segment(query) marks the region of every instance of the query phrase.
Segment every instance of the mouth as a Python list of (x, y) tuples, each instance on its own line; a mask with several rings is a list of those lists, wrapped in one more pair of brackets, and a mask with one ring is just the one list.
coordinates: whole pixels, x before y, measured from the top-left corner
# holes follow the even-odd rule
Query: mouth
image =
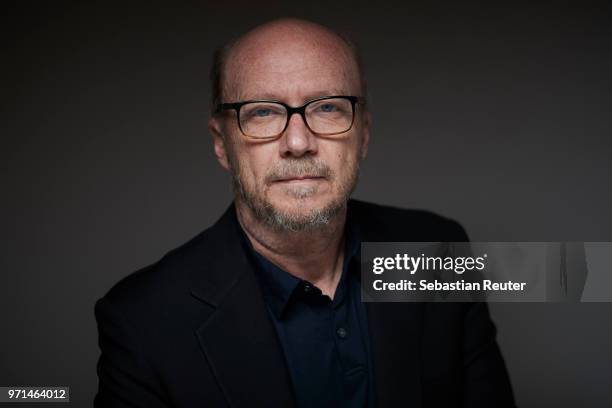
[(305, 175), (307, 176), (301, 176), (287, 177), (274, 180), (274, 182), (279, 183), (304, 182), (313, 181), (319, 181), (324, 179), (324, 177), (318, 176), (311, 176)]

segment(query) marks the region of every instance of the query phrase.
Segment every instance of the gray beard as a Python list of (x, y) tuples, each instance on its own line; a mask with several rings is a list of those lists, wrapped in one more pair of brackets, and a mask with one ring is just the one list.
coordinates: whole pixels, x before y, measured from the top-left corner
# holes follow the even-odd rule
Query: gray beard
[[(359, 172), (359, 162), (357, 162), (356, 168), (352, 177), (340, 186), (342, 193), (339, 198), (322, 208), (317, 208), (304, 215), (297, 215), (281, 211), (274, 207), (269, 201), (262, 198), (245, 188), (241, 180), (239, 169), (234, 163), (231, 163), (232, 172), (233, 188), (235, 194), (238, 199), (246, 204), (256, 219), (265, 225), (277, 231), (297, 232), (317, 230), (329, 225), (333, 219), (345, 210), (349, 198), (356, 186)], [(315, 189), (297, 189), (293, 191), (289, 190), (287, 191), (296, 198), (301, 199), (308, 197), (316, 191)]]

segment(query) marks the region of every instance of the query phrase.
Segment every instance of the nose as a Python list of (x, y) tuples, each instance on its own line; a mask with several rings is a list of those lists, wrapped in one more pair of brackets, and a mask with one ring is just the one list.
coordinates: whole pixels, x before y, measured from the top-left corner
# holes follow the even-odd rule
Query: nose
[(317, 151), (317, 138), (308, 128), (302, 116), (298, 113), (294, 113), (290, 118), (284, 133), (280, 140), (280, 155), (285, 158), (293, 156), (294, 157), (300, 157), (309, 154), (315, 154)]

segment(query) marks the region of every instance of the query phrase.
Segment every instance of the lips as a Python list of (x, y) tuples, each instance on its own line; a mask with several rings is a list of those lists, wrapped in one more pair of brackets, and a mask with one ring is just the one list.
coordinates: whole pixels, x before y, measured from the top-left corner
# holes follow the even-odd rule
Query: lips
[(311, 176), (305, 175), (307, 176), (297, 176), (285, 177), (274, 180), (276, 182), (284, 182), (308, 180), (319, 180), (324, 178), (325, 177), (317, 176)]

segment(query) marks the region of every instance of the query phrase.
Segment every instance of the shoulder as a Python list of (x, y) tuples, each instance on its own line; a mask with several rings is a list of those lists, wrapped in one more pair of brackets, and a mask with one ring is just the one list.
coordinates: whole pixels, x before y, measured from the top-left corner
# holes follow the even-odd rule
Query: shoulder
[(468, 236), (464, 229), (457, 221), (426, 210), (414, 209), (404, 209), (356, 200), (349, 200), (349, 212), (351, 216), (358, 224), (364, 235), (364, 240), (377, 241), (434, 241), (459, 242), (468, 240)]
[(192, 297), (194, 287), (212, 288), (219, 292), (232, 282), (233, 277), (231, 268), (224, 268), (229, 264), (238, 262), (239, 243), (236, 232), (237, 223), (233, 206), (230, 206), (215, 224), (197, 235), (182, 245), (170, 251), (158, 261), (127, 276), (114, 285), (102, 299), (104, 303), (110, 304), (128, 314), (133, 314), (135, 318), (139, 316), (170, 315), (171, 311), (184, 310), (191, 308), (196, 300)]
[(211, 227), (182, 245), (166, 253), (161, 259), (126, 276), (113, 285), (101, 300), (128, 315), (125, 317), (137, 319), (141, 316), (165, 314), (170, 307), (176, 307), (177, 298), (184, 302), (188, 302), (190, 298), (189, 294), (194, 277), (207, 264), (208, 250), (211, 232)]

